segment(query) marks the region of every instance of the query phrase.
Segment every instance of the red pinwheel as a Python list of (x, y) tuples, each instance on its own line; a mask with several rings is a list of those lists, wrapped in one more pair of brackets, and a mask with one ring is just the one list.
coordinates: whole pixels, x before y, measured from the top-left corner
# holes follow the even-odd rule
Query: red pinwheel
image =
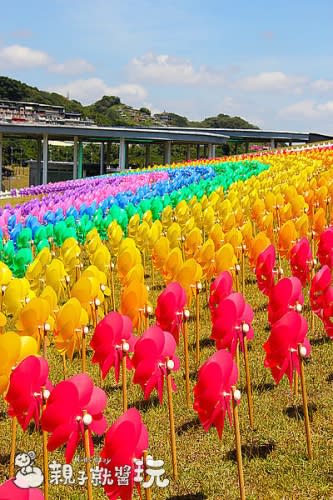
[(330, 268), (325, 264), (315, 275), (312, 280), (310, 291), (310, 301), (311, 307), (314, 313), (321, 317), (322, 317), (323, 313), (323, 309), (327, 304), (327, 300), (325, 300), (325, 295), (330, 288), (332, 278)]
[(302, 292), (302, 286), (300, 280), (295, 277), (288, 277), (280, 280), (272, 289), (269, 297), (268, 312), (268, 320), (271, 325), (281, 318), (285, 313), (294, 308), (297, 312), (301, 312), (304, 299)]
[(254, 316), (253, 311), (249, 304), (245, 302), (243, 295), (235, 291), (220, 302), (214, 314), (211, 339), (215, 340), (217, 349), (228, 349), (234, 356), (239, 340), (243, 352), (244, 347), (244, 336), (245, 334), (248, 340), (253, 339), (254, 333), (251, 325)]
[(213, 318), (219, 303), (225, 298), (232, 293), (232, 278), (231, 274), (227, 271), (222, 271), (211, 284), (210, 291), (209, 306), (212, 318)]
[(105, 477), (112, 474), (116, 468), (128, 468), (128, 484), (119, 484), (116, 478), (113, 478), (113, 484), (106, 483), (104, 487), (105, 492), (109, 499), (132, 500), (134, 484), (135, 460), (142, 460), (143, 452), (148, 449), (148, 433), (145, 425), (143, 424), (141, 416), (137, 409), (131, 408), (120, 417), (116, 421), (109, 429), (105, 435), (105, 443), (100, 455), (102, 459), (100, 463), (100, 468), (104, 470)]
[(259, 290), (265, 294), (265, 295), (269, 295), (271, 290), (274, 285), (274, 269), (276, 262), (276, 258), (275, 249), (273, 245), (269, 245), (263, 252), (261, 252), (257, 259), (255, 271)]
[(26, 430), (32, 418), (37, 428), (39, 427), (41, 409), (43, 402), (43, 395), (46, 400), (52, 389), (52, 384), (48, 378), (49, 370), (48, 362), (44, 358), (35, 356), (29, 356), (20, 362), (12, 372), (10, 378), (10, 383), (6, 398), (9, 405), (8, 412), (10, 416), (17, 418), (24, 431)]
[(232, 357), (231, 353), (225, 350), (220, 350), (213, 354), (200, 368), (198, 374), (198, 381), (194, 388), (194, 409), (197, 413), (204, 430), (207, 432), (212, 425), (216, 427), (220, 440), (222, 436), (226, 414), (228, 414), (230, 425), (232, 425), (232, 419), (230, 405), (232, 398), (232, 387), (236, 385), (238, 378), (238, 374), (237, 367)]
[(298, 352), (298, 346), (301, 344), (304, 349), (304, 355), (307, 356), (311, 353), (311, 347), (308, 338), (306, 337), (308, 328), (305, 318), (300, 314), (295, 311), (289, 311), (281, 317), (272, 327), (270, 335), (263, 347), (266, 352), (264, 366), (271, 369), (272, 375), (277, 385), (285, 373), (288, 377), (291, 387), (292, 385), (293, 374), (295, 370), (300, 374), (300, 362)]
[(157, 305), (155, 313), (158, 326), (164, 330), (170, 332), (175, 338), (177, 345), (179, 342), (179, 333), (182, 323), (184, 307), (185, 307), (187, 300), (185, 291), (178, 282), (174, 282), (168, 284), (164, 291), (158, 296)]
[(53, 451), (62, 445), (67, 443), (65, 457), (67, 463), (71, 462), (77, 447), (84, 434), (84, 427), (87, 427), (89, 431), (89, 445), (91, 457), (94, 449), (91, 434), (93, 432), (101, 436), (105, 432), (107, 425), (103, 412), (106, 406), (107, 400), (105, 392), (101, 389), (95, 386), (90, 377), (86, 374), (79, 374), (57, 384), (54, 388), (47, 403), (46, 408), (42, 415), (41, 424), (43, 430), (51, 433), (48, 440), (48, 450)]
[[(163, 393), (164, 379), (167, 374), (167, 362), (170, 361), (173, 366), (172, 370), (178, 370), (180, 365), (178, 357), (175, 354), (176, 346), (176, 342), (171, 333), (163, 331), (159, 326), (154, 325), (146, 330), (136, 343), (132, 360), (135, 369), (135, 373), (133, 378), (133, 382), (139, 384), (144, 392), (144, 398), (147, 400), (155, 387), (157, 391), (161, 405), (163, 400)], [(176, 391), (176, 385), (172, 379), (172, 389)]]
[(312, 266), (312, 260), (313, 258), (311, 248), (309, 242), (307, 238), (303, 237), (291, 248), (289, 256), (290, 258), (290, 264), (292, 275), (298, 278), (301, 282), (302, 286), (306, 286), (306, 283), (310, 281), (310, 274)]
[[(104, 317), (97, 325), (93, 336), (90, 345), (94, 349), (94, 354), (92, 360), (93, 363), (98, 363), (101, 369), (104, 379), (111, 367), (115, 368), (115, 379), (118, 384), (121, 361), (124, 355), (129, 352), (133, 352), (134, 347), (136, 340), (132, 332), (132, 322), (128, 317), (117, 312), (111, 312)], [(126, 355), (126, 365), (128, 369), (132, 369), (132, 364), (130, 358)]]
[(330, 227), (321, 233), (318, 245), (317, 255), (321, 265), (327, 265), (331, 269), (333, 269), (333, 227)]

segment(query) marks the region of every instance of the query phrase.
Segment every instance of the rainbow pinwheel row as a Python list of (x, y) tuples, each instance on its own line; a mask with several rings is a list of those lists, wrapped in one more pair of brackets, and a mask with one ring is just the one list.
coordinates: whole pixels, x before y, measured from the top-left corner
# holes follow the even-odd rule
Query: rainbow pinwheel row
[(67, 184), (61, 183), (61, 194), (57, 192), (59, 186), (55, 185), (56, 192), (45, 196), (41, 199), (31, 200), (14, 208), (5, 208), (0, 217), (1, 229), (8, 241), (4, 244), (3, 239), (0, 257), (11, 267), (16, 275), (22, 276), (26, 267), (32, 260), (32, 242), (36, 253), (46, 247), (50, 247), (51, 239), (58, 247), (69, 237), (73, 237), (83, 244), (87, 234), (93, 227), (97, 228), (102, 238), (106, 238), (108, 227), (115, 219), (126, 233), (128, 222), (131, 216), (137, 213), (142, 217), (147, 210), (151, 210), (154, 221), (159, 218), (164, 207), (170, 205), (175, 206), (181, 199), (189, 199), (194, 196), (200, 198), (205, 194), (209, 194), (221, 186), (227, 189), (236, 179), (245, 179), (268, 167), (258, 163), (243, 162), (245, 163), (228, 163), (218, 164), (216, 168), (198, 166), (194, 168), (183, 168), (123, 176), (96, 178), (86, 181), (70, 181), (66, 190)]

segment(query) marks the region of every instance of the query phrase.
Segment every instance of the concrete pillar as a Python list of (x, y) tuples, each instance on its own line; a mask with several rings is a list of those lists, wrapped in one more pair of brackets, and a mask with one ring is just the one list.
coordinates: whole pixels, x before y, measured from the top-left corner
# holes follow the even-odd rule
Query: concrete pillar
[(79, 141), (78, 154), (78, 178), (81, 179), (82, 179), (83, 175), (83, 145), (82, 141)]
[(106, 147), (106, 166), (109, 166), (111, 162), (111, 143), (109, 142), (107, 142)]
[(249, 143), (247, 140), (245, 143), (245, 152), (248, 153), (249, 151)]
[(2, 177), (3, 159), (3, 135), (4, 134), (0, 133), (0, 193), (2, 190)]
[(148, 142), (145, 146), (145, 167), (148, 167), (151, 163), (151, 144), (148, 144)]
[(274, 138), (272, 138), (271, 141), (271, 147), (272, 149), (276, 148), (276, 142)]
[(103, 175), (104, 173), (104, 143), (100, 143), (100, 175)]
[(73, 179), (77, 179), (78, 175), (78, 137), (76, 136), (74, 137), (73, 148)]
[(200, 144), (197, 144), (197, 154), (196, 157), (197, 155), (197, 160), (200, 159)]
[(204, 146), (204, 158), (207, 158), (208, 156), (208, 146), (206, 143)]
[(129, 144), (125, 142), (125, 170), (128, 166), (129, 160)]
[(42, 183), (41, 177), (42, 167), (42, 141), (39, 137), (39, 139), (37, 139), (37, 159), (36, 178), (36, 184), (39, 185)]
[(126, 162), (126, 148), (125, 139), (123, 138), (121, 138), (119, 144), (119, 167), (122, 172), (125, 168)]
[(170, 164), (171, 162), (171, 141), (167, 141), (165, 142), (164, 159), (164, 163), (166, 164)]
[(208, 147), (208, 157), (210, 160), (213, 156), (212, 155), (212, 144), (209, 144)]
[(191, 144), (188, 144), (187, 147), (186, 153), (186, 157), (187, 161), (190, 161), (191, 159)]
[(212, 144), (212, 154), (211, 158), (216, 158), (216, 145), (214, 144)]
[(42, 184), (47, 184), (48, 178), (48, 134), (44, 133), (46, 134), (43, 134), (43, 161), (42, 180)]

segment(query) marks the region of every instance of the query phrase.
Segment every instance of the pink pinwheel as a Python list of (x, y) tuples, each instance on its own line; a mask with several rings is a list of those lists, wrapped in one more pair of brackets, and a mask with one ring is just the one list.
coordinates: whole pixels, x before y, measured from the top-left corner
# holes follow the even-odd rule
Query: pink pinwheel
[(174, 337), (178, 345), (179, 341), (179, 334), (182, 323), (184, 307), (185, 307), (187, 300), (185, 291), (178, 282), (174, 282), (168, 284), (164, 291), (158, 296), (157, 305), (155, 313), (158, 326), (164, 330), (170, 332)]
[(333, 269), (333, 227), (330, 227), (321, 233), (318, 245), (317, 256), (322, 266), (327, 265), (331, 269)]
[(232, 425), (232, 421), (230, 405), (232, 398), (232, 386), (236, 385), (238, 378), (238, 374), (237, 367), (232, 357), (231, 353), (225, 350), (220, 350), (213, 354), (200, 368), (198, 374), (198, 381), (194, 389), (194, 409), (197, 413), (204, 430), (207, 432), (212, 425), (216, 427), (220, 440), (222, 437), (226, 413), (228, 414), (230, 425)]
[(311, 248), (309, 242), (307, 238), (303, 237), (291, 248), (289, 256), (290, 258), (290, 264), (292, 275), (296, 277), (300, 280), (303, 287), (310, 281), (310, 276), (312, 265), (312, 260), (313, 258)]
[(75, 451), (84, 433), (84, 427), (87, 426), (89, 431), (89, 445), (91, 457), (94, 452), (93, 442), (91, 435), (92, 432), (101, 435), (105, 432), (107, 425), (103, 412), (106, 406), (107, 400), (105, 392), (101, 389), (95, 386), (90, 377), (86, 374), (79, 374), (57, 384), (54, 388), (49, 399), (45, 410), (42, 415), (41, 424), (43, 430), (51, 433), (48, 442), (48, 450), (53, 451), (59, 447), (67, 443), (65, 457), (67, 464), (72, 461)]
[(268, 312), (268, 320), (271, 325), (277, 321), (287, 312), (294, 308), (297, 312), (301, 312), (304, 299), (302, 292), (302, 286), (300, 280), (295, 277), (288, 277), (280, 280), (272, 289), (269, 297)]
[(44, 495), (42, 491), (38, 488), (30, 487), (26, 484), (19, 483), (19, 486), (15, 478), (7, 481), (0, 486), (0, 500), (44, 500)]
[(333, 338), (333, 287), (329, 287), (329, 288), (325, 294), (325, 299), (324, 307), (322, 313), (322, 318), (325, 330), (327, 334), (330, 338)]
[(104, 490), (109, 499), (131, 500), (133, 496), (135, 469), (135, 460), (142, 460), (143, 452), (148, 449), (148, 433), (145, 425), (143, 424), (141, 416), (137, 409), (131, 408), (120, 417), (116, 421), (109, 429), (105, 435), (105, 443), (100, 455), (101, 457), (100, 467), (104, 472), (104, 476), (110, 476), (118, 467), (122, 470), (128, 468), (128, 480), (127, 484), (122, 484), (117, 478), (113, 478), (112, 484), (105, 483)]
[(225, 298), (232, 293), (232, 278), (231, 274), (227, 271), (222, 271), (216, 278), (212, 283), (210, 289), (209, 307), (210, 309), (212, 320), (215, 313), (219, 303)]
[(331, 274), (330, 268), (325, 264), (315, 275), (312, 280), (310, 291), (310, 300), (311, 308), (315, 314), (322, 318), (323, 312), (322, 314), (323, 309), (327, 304), (327, 300), (325, 300), (325, 294), (329, 291), (332, 279)]
[(18, 364), (11, 374), (9, 388), (6, 397), (7, 402), (9, 403), (8, 414), (13, 417), (17, 417), (18, 421), (25, 432), (32, 418), (37, 428), (39, 427), (41, 409), (43, 402), (43, 390), (48, 397), (52, 389), (52, 384), (48, 378), (49, 370), (48, 362), (44, 358), (35, 356), (29, 356)]
[[(134, 354), (132, 361), (135, 369), (135, 373), (133, 378), (133, 382), (139, 384), (144, 392), (144, 398), (147, 400), (155, 387), (157, 391), (161, 405), (163, 400), (163, 393), (164, 379), (167, 374), (167, 369), (166, 364), (168, 360), (172, 361), (174, 365), (173, 370), (178, 370), (180, 365), (178, 357), (175, 354), (176, 346), (176, 342), (173, 336), (168, 332), (163, 331), (160, 327), (154, 325), (146, 330), (136, 344), (134, 350)], [(175, 392), (176, 386), (172, 379), (172, 387)]]
[(311, 347), (308, 338), (306, 337), (308, 328), (305, 318), (300, 314), (295, 311), (289, 311), (273, 324), (270, 335), (263, 347), (266, 352), (266, 357), (264, 362), (264, 366), (271, 369), (272, 375), (277, 385), (285, 373), (288, 377), (291, 387), (292, 385), (293, 372), (296, 370), (299, 375), (300, 371), (300, 363), (298, 351), (298, 346), (301, 345), (305, 348), (305, 355), (308, 356), (311, 351)]
[[(101, 369), (104, 379), (111, 367), (115, 368), (115, 379), (118, 384), (121, 361), (126, 352), (133, 352), (134, 347), (136, 340), (132, 332), (132, 322), (128, 317), (117, 312), (111, 312), (104, 317), (97, 325), (93, 336), (90, 345), (94, 349), (94, 354), (92, 360), (93, 363), (98, 363)], [(132, 369), (132, 364), (130, 358), (126, 355), (126, 365), (128, 369)], [(124, 345), (126, 348), (124, 351)]]
[(265, 294), (265, 295), (269, 295), (271, 290), (274, 285), (274, 269), (276, 261), (275, 249), (273, 245), (269, 245), (263, 252), (261, 252), (257, 259), (255, 271), (259, 290)]
[(238, 343), (239, 341), (242, 351), (244, 348), (244, 336), (245, 334), (248, 340), (253, 339), (254, 333), (251, 325), (254, 316), (253, 311), (249, 304), (245, 302), (243, 295), (241, 293), (235, 292), (226, 297), (225, 299), (220, 302), (214, 314), (211, 339), (215, 340), (217, 349), (228, 349), (233, 356), (236, 351)]

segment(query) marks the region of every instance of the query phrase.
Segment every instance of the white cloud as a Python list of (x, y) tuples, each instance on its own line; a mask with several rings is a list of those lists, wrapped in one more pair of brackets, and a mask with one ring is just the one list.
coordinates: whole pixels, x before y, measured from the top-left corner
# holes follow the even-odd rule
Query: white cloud
[(46, 52), (29, 48), (21, 45), (16, 44), (5, 47), (0, 47), (0, 69), (23, 68), (30, 68), (44, 66), (48, 65), (51, 61), (50, 56)]
[(294, 93), (302, 93), (303, 85), (307, 83), (307, 78), (300, 76), (290, 76), (280, 71), (274, 72), (263, 72), (256, 75), (245, 77), (237, 82), (237, 86), (244, 90), (251, 91), (290, 91)]
[(128, 104), (137, 105), (137, 104), (142, 105), (142, 103), (147, 96), (146, 90), (140, 85), (127, 83), (116, 86), (109, 86), (101, 78), (91, 78), (87, 79), (80, 79), (72, 81), (60, 86), (51, 88), (49, 90), (57, 92), (64, 95), (68, 95), (69, 93), (70, 98), (76, 99), (85, 104), (90, 104), (101, 98), (104, 95), (114, 95), (118, 96)]
[(317, 91), (322, 92), (327, 92), (333, 90), (333, 80), (321, 79), (317, 80), (316, 80), (311, 83), (311, 88)]
[(94, 70), (94, 66), (84, 59), (73, 59), (62, 62), (56, 62), (48, 53), (25, 46), (17, 44), (1, 47), (0, 48), (0, 70), (21, 69), (30, 69), (40, 67), (45, 69), (50, 72), (63, 74), (74, 75), (90, 72)]
[(73, 60), (68, 60), (62, 63), (53, 63), (48, 66), (48, 69), (50, 72), (63, 74), (74, 75), (91, 72), (95, 70), (94, 66), (87, 61), (83, 59), (71, 59)]
[(190, 61), (168, 55), (156, 55), (152, 53), (148, 53), (142, 56), (132, 59), (127, 67), (129, 78), (132, 80), (147, 81), (151, 83), (156, 83), (166, 85), (222, 85), (225, 81), (225, 77), (223, 73), (209, 68), (202, 65), (196, 69)]
[(319, 104), (314, 101), (309, 99), (310, 100), (304, 100), (293, 104), (281, 109), (278, 114), (282, 117), (292, 118), (296, 117), (315, 118), (325, 117), (333, 113), (333, 101), (328, 101), (324, 103)]

